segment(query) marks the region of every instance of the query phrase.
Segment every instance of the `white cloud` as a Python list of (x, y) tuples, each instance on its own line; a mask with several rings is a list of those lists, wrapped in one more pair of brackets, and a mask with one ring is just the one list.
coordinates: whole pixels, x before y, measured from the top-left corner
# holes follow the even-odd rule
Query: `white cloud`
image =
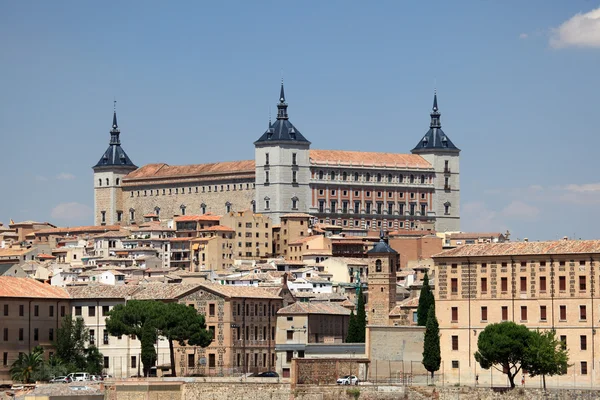
[(57, 180), (71, 180), (75, 179), (75, 176), (73, 174), (69, 173), (66, 173), (65, 172), (58, 174), (56, 177)]
[(519, 36), (520, 39), (527, 39), (529, 35), (526, 33), (521, 33)]
[(555, 48), (563, 48), (571, 46), (576, 47), (595, 47), (600, 48), (600, 7), (584, 14), (578, 13), (563, 23), (557, 28), (553, 29), (550, 41), (550, 45)]
[(54, 219), (66, 221), (75, 221), (80, 222), (89, 218), (92, 214), (92, 209), (88, 206), (80, 203), (74, 202), (69, 202), (67, 203), (61, 203), (54, 207), (51, 212), (51, 217)]
[(504, 231), (506, 227), (497, 220), (498, 213), (490, 209), (482, 202), (470, 202), (461, 206), (461, 210), (462, 230), (467, 232), (484, 231)]
[(600, 192), (600, 183), (591, 183), (589, 184), (584, 184), (580, 185), (574, 184), (566, 185), (565, 190), (572, 192), (581, 193)]
[(513, 218), (519, 218), (534, 219), (539, 215), (540, 211), (537, 207), (528, 204), (524, 202), (519, 200), (513, 201), (502, 210), (502, 215), (506, 217)]

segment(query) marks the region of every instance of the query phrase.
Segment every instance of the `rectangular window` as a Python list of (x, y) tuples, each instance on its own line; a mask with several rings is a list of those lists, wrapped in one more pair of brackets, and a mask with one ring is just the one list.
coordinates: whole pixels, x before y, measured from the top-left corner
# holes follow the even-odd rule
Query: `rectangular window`
[(3, 331), (3, 339), (4, 341), (8, 341), (8, 328), (4, 328)]
[(5, 352), (3, 354), (3, 366), (8, 366), (8, 354), (9, 353)]
[(18, 339), (19, 341), (23, 341), (24, 339), (24, 330), (23, 328), (19, 328)]
[(486, 277), (482, 277), (481, 280), (481, 291), (482, 293), (486, 293), (488, 289), (487, 283), (487, 279)]
[(355, 214), (359, 214), (360, 212), (360, 203), (359, 201), (355, 201), (354, 204), (354, 212)]
[(458, 369), (459, 367), (459, 361), (457, 360), (452, 360), (452, 368), (454, 369)]
[(562, 321), (566, 321), (567, 317), (567, 314), (566, 305), (560, 305), (559, 310), (559, 320)]
[(587, 366), (587, 362), (585, 361), (581, 361), (580, 365), (581, 371), (581, 375), (587, 375), (588, 371)]
[(132, 369), (138, 368), (137, 367), (137, 357), (135, 356), (131, 356), (131, 362), (130, 364)]
[(586, 291), (586, 276), (579, 276), (579, 290), (582, 291)]
[(583, 321), (585, 321), (587, 318), (586, 306), (584, 305), (580, 305), (579, 309), (580, 313), (579, 319)]
[(481, 309), (481, 320), (483, 321), (487, 321), (488, 317), (487, 306), (482, 306)]
[(89, 340), (90, 344), (94, 344), (95, 342), (95, 329), (90, 329), (89, 332)]
[(195, 354), (189, 354), (187, 355), (188, 361), (188, 368), (194, 368), (195, 364)]
[(213, 354), (209, 354), (209, 368), (215, 368), (216, 366), (216, 358), (214, 352)]
[(64, 317), (66, 312), (65, 307), (66, 306), (61, 306), (60, 311), (60, 316), (63, 317)]
[(507, 321), (508, 319), (508, 307), (506, 306), (502, 306), (501, 309), (501, 313), (502, 321)]
[(209, 326), (208, 329), (209, 327), (209, 331), (211, 334), (211, 335), (213, 342), (216, 336), (215, 331), (216, 333), (215, 326)]
[(292, 153), (292, 165), (297, 165), (297, 153)]
[(103, 343), (104, 345), (108, 345), (109, 343), (109, 334), (107, 329), (103, 330)]
[(293, 355), (293, 351), (286, 351), (286, 362), (289, 363), (292, 361)]
[(451, 321), (454, 322), (458, 322), (458, 307), (452, 307), (451, 310)]
[(209, 304), (209, 316), (215, 316), (215, 304)]
[(527, 278), (525, 277), (520, 277), (520, 291), (522, 292), (526, 292), (527, 290)]
[(542, 321), (546, 321), (547, 319), (547, 310), (545, 305), (541, 305), (543, 306), (540, 306), (540, 320)]
[(559, 276), (559, 291), (566, 291), (566, 277), (564, 276)]
[(74, 313), (75, 315), (76, 316), (81, 316), (82, 314), (82, 306), (76, 306), (74, 307), (75, 311)]
[(527, 321), (527, 306), (521, 306), (521, 321)]
[(459, 345), (458, 336), (454, 335), (452, 337), (452, 350), (457, 351), (459, 350)]
[(39, 305), (35, 305), (34, 308), (34, 316), (37, 317), (39, 316)]
[(103, 359), (103, 366), (104, 368), (108, 368), (110, 367), (109, 358), (110, 357), (104, 356)]
[(9, 306), (8, 304), (4, 304), (3, 308), (3, 312), (4, 316), (8, 316), (9, 314)]
[(508, 290), (508, 281), (507, 277), (502, 277), (501, 280), (501, 292), (507, 292)]
[(39, 341), (39, 330), (38, 328), (34, 328), (34, 341)]
[(455, 293), (454, 294), (458, 293), (458, 278), (451, 278), (451, 293)]
[(88, 306), (88, 316), (90, 317), (94, 317), (96, 314), (96, 307), (94, 306)]
[(567, 348), (567, 336), (565, 335), (561, 335), (560, 338), (561, 346), (563, 350), (566, 350)]
[(24, 316), (24, 305), (19, 305), (19, 316)]
[(53, 317), (54, 315), (54, 306), (50, 305), (49, 308), (49, 317)]
[(110, 310), (109, 306), (102, 306), (102, 316), (108, 316)]
[(287, 340), (293, 340), (293, 336), (294, 332), (293, 330), (289, 330), (286, 332), (287, 336)]
[(547, 290), (546, 287), (546, 278), (545, 276), (541, 276), (540, 278), (539, 285), (539, 290), (543, 292), (545, 292)]
[(49, 333), (48, 335), (49, 341), (53, 341), (54, 339), (54, 330), (53, 328), (49, 328)]
[(587, 350), (587, 336), (585, 335), (581, 335), (580, 338), (580, 349), (583, 350)]

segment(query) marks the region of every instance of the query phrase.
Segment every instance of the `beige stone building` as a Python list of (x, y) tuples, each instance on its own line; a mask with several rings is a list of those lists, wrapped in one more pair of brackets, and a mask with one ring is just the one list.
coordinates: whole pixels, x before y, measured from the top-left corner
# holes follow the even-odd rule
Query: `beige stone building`
[[(596, 272), (600, 261), (600, 241), (561, 240), (559, 241), (474, 244), (457, 247), (434, 256), (437, 280), (435, 289), (436, 311), (440, 326), (443, 367), (441, 371), (446, 382), (475, 382), (475, 376), (479, 375), (479, 384), (505, 383), (505, 375), (495, 370), (482, 370), (472, 355), (477, 349), (478, 334), (490, 323), (509, 321), (525, 325), (531, 329), (549, 330), (554, 329), (558, 338), (566, 343), (571, 365), (565, 376), (546, 378), (549, 386), (594, 387), (600, 383), (596, 366), (600, 345), (596, 339), (598, 302), (595, 296), (600, 288)], [(537, 379), (526, 379), (526, 385), (539, 386)]]
[(114, 113), (108, 148), (94, 167), (94, 206), (95, 224), (102, 225), (142, 223), (145, 215), (155, 215), (165, 220), (179, 215), (212, 213), (221, 214), (248, 209), (266, 215), (277, 225), (282, 215), (290, 213), (309, 213), (322, 223), (346, 227), (356, 227), (376, 231), (380, 229), (434, 229), (438, 231), (458, 231), (460, 191), (459, 168), (459, 150), (442, 130), (436, 94), (430, 116), (430, 127), (409, 154), (311, 149), (311, 143), (290, 121), (282, 84), (279, 98), (277, 118), (254, 143), (254, 159), (248, 160), (177, 166), (160, 163), (150, 164), (137, 168), (121, 146), (119, 127)]
[(233, 256), (237, 259), (251, 258), (252, 259), (270, 257), (273, 253), (273, 225), (271, 219), (265, 215), (252, 212), (252, 210), (245, 210), (241, 211), (234, 211), (227, 213), (221, 217), (220, 224), (235, 230), (235, 239)]
[(69, 296), (63, 289), (44, 284), (30, 278), (22, 278), (6, 276), (0, 276), (0, 354), (2, 358), (0, 366), (0, 383), (11, 383), (9, 369), (20, 353), (29, 353), (35, 346), (42, 346), (45, 350), (45, 357), (49, 357), (53, 352), (51, 344), (56, 338), (57, 331), (60, 326), (61, 320), (69, 311)]

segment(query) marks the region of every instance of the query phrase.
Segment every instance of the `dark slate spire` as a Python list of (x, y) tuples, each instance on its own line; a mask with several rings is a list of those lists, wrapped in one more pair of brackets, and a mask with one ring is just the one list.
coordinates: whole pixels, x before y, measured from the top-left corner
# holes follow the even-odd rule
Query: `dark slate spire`
[(272, 124), (269, 120), (269, 126), (267, 130), (254, 144), (261, 144), (267, 142), (273, 142), (280, 141), (301, 143), (310, 144), (310, 143), (295, 127), (289, 120), (287, 111), (288, 105), (285, 99), (283, 80), (282, 81), (280, 91), (279, 101), (277, 105), (278, 111), (276, 120)]
[(133, 169), (137, 168), (126, 154), (120, 143), (120, 130), (118, 127), (116, 111), (116, 100), (115, 103), (115, 108), (113, 114), (113, 120), (110, 132), (110, 140), (108, 149), (105, 152), (102, 157), (93, 168), (108, 167), (127, 167)]
[(380, 231), (380, 241), (373, 246), (373, 248), (368, 251), (367, 250), (367, 254), (394, 253), (398, 253), (393, 249), (391, 248), (385, 239), (385, 235), (382, 227)]
[(412, 153), (419, 153), (428, 152), (434, 150), (440, 150), (456, 152), (460, 152), (460, 149), (457, 148), (443, 131), (441, 128), (441, 123), (440, 119), (441, 115), (438, 108), (437, 92), (434, 92), (434, 97), (432, 111), (430, 114), (430, 128), (428, 131), (414, 149), (412, 149)]

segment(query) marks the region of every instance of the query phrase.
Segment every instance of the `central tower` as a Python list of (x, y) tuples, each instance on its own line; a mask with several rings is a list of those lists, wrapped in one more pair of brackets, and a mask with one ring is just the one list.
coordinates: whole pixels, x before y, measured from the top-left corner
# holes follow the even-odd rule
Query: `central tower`
[(287, 110), (288, 106), (285, 99), (284, 86), (282, 81), (279, 100), (277, 118), (274, 123), (269, 122), (269, 126), (266, 132), (255, 142), (255, 187), (257, 212), (267, 215), (272, 219), (274, 224), (279, 224), (281, 215), (293, 212), (300, 212), (307, 213), (311, 207), (310, 188), (310, 166), (309, 153), (310, 143), (296, 128), (289, 120)]

